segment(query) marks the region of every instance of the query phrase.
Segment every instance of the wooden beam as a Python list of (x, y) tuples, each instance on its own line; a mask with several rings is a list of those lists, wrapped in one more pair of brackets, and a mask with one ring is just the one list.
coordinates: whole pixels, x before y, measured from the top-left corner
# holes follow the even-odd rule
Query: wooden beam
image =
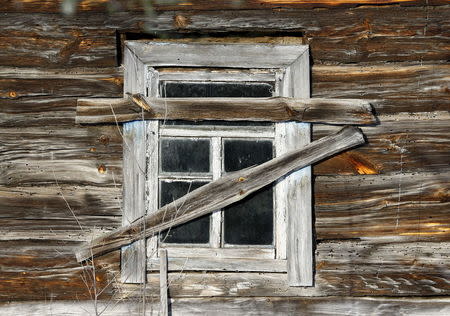
[(227, 206), (244, 198), (250, 194), (293, 171), (310, 165), (329, 156), (365, 142), (364, 136), (358, 128), (349, 126), (342, 129), (337, 133), (313, 142), (306, 146), (288, 153), (257, 166), (230, 173), (193, 191), (181, 198), (164, 206), (155, 212), (139, 219), (128, 225), (101, 236), (83, 245), (75, 251), (76, 257), (79, 262), (114, 250), (140, 239), (149, 237), (169, 228), (189, 221)]
[(169, 310), (168, 287), (168, 270), (167, 251), (166, 249), (162, 249), (159, 251), (160, 263), (159, 269), (160, 273), (160, 312), (159, 316), (168, 316), (169, 314)]
[(364, 125), (376, 123), (376, 119), (372, 112), (371, 106), (369, 102), (357, 99), (328, 99), (324, 98), (310, 99), (304, 99), (277, 97), (269, 98), (148, 98), (138, 94), (134, 94), (130, 98), (116, 99), (106, 99), (102, 98), (78, 100), (76, 122), (82, 124), (111, 123), (146, 119), (173, 120), (187, 120), (191, 121), (206, 120), (220, 120), (237, 121), (241, 120), (254, 121), (296, 121), (316, 123), (325, 123), (343, 125)]

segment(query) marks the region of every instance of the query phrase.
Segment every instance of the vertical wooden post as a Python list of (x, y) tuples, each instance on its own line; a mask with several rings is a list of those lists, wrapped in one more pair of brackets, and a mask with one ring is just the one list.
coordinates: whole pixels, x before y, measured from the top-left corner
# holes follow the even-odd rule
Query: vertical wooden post
[(160, 249), (159, 251), (160, 263), (160, 316), (168, 316), (169, 307), (168, 290), (168, 269), (167, 254), (167, 250), (165, 249)]

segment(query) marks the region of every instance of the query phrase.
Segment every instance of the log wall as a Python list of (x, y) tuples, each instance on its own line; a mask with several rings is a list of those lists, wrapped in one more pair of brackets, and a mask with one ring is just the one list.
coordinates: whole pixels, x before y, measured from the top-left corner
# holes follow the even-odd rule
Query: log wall
[[(123, 92), (123, 71), (120, 65), (124, 38), (212, 38), (216, 41), (296, 42), (311, 45), (312, 97), (368, 99), (372, 104), (381, 124), (362, 128), (369, 144), (314, 165), (315, 251), (316, 286), (312, 288), (287, 288), (282, 275), (244, 273), (237, 277), (226, 273), (170, 273), (169, 284), (174, 314), (214, 313), (218, 308), (230, 313), (352, 315), (396, 313), (430, 315), (449, 314), (450, 239), (449, 152), (450, 5), (448, 1), (432, 0), (371, 1), (274, 0), (162, 2), (150, 12), (136, 2), (120, 1), (78, 1), (75, 15), (65, 16), (60, 13), (62, 1), (34, 0), (3, 0), (0, 9), (0, 314), (10, 315), (22, 312), (29, 315), (56, 314), (80, 315), (94, 307), (105, 308), (105, 315), (142, 314), (145, 305), (148, 313), (157, 311), (158, 275), (149, 272), (147, 288), (130, 285), (124, 286), (116, 281), (120, 258), (117, 252), (98, 258), (95, 269), (77, 264), (72, 252), (75, 247), (97, 234), (119, 227), (121, 219), (122, 145), (121, 130), (116, 126), (83, 126), (75, 124), (76, 99), (88, 97), (121, 97)], [(337, 131), (336, 127), (316, 125), (314, 139)]]

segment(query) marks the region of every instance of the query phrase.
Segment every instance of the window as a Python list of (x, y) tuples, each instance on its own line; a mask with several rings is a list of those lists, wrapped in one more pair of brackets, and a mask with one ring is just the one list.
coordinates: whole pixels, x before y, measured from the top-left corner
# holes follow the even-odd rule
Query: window
[[(312, 286), (311, 183), (310, 168), (304, 168), (240, 201), (210, 215), (170, 229), (157, 237), (150, 238), (147, 243), (137, 242), (122, 251), (122, 280), (128, 282), (142, 282), (146, 271), (152, 269), (158, 247), (167, 247), (171, 270), (269, 271), (288, 272), (290, 286)], [(124, 134), (128, 148), (124, 152), (124, 172), (129, 172), (140, 181), (124, 184), (124, 225), (146, 213), (151, 212), (193, 190), (230, 172), (264, 162), (310, 142), (310, 124), (291, 122), (282, 123), (211, 121), (156, 121), (132, 122), (124, 124)], [(127, 42), (125, 54), (125, 93), (141, 93), (147, 96), (187, 98), (192, 97), (267, 97), (274, 96), (309, 98), (309, 59), (307, 46), (244, 44), (188, 44), (141, 42)]]

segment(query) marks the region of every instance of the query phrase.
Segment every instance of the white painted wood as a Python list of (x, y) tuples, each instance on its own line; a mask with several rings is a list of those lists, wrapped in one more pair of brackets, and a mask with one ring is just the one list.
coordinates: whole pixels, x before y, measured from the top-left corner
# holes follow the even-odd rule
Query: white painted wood
[[(172, 272), (175, 271), (212, 271), (235, 272), (287, 272), (287, 264), (286, 260), (264, 259), (244, 259), (240, 258), (236, 259), (220, 258), (201, 258), (193, 256), (194, 257), (170, 257), (168, 261), (168, 270)], [(155, 259), (149, 259), (148, 264), (148, 271), (158, 271), (160, 268), (159, 260)]]
[(159, 263), (160, 285), (160, 316), (168, 316), (169, 312), (168, 286), (168, 264), (167, 251), (164, 249), (159, 249)]
[[(219, 179), (222, 175), (222, 141), (220, 137), (212, 137), (211, 142), (211, 152), (212, 164), (213, 180)], [(212, 248), (221, 248), (222, 214), (222, 210), (217, 210), (211, 214), (210, 244)]]
[[(146, 127), (144, 122), (137, 121), (124, 124), (123, 129), (124, 140), (123, 145), (124, 150), (123, 159), (124, 180), (123, 181), (123, 202), (122, 225), (128, 225), (141, 216), (145, 215), (145, 186), (146, 168), (145, 149)], [(145, 282), (146, 259), (145, 240), (140, 240), (122, 249), (121, 258), (121, 281), (125, 283), (140, 283)], [(142, 62), (138, 59), (132, 51), (125, 49), (124, 54), (124, 96), (128, 93), (145, 93), (145, 68)]]
[[(124, 169), (123, 192), (123, 206), (122, 225), (125, 226), (131, 223), (145, 214), (145, 171), (146, 167), (145, 154), (145, 122), (139, 121), (124, 124), (123, 129), (124, 140), (123, 141), (123, 158)], [(127, 283), (141, 283), (145, 278), (145, 241), (140, 240), (122, 249), (121, 264), (121, 281)]]
[(279, 68), (291, 65), (303, 52), (307, 50), (308, 46), (304, 45), (290, 45), (256, 44), (251, 45), (245, 44), (225, 44), (177, 43), (157, 42), (127, 41), (126, 46), (134, 52), (142, 62), (151, 66), (167, 66), (202, 67), (222, 67), (245, 68)]
[[(158, 202), (159, 186), (158, 179), (159, 157), (159, 139), (159, 121), (147, 121), (146, 153), (147, 164), (146, 175), (146, 213), (149, 214), (156, 211), (159, 207)], [(147, 239), (147, 257), (152, 258), (156, 258), (158, 255), (158, 236), (154, 236)]]
[(185, 70), (181, 71), (171, 70), (158, 72), (160, 81), (186, 81), (205, 82), (209, 81), (224, 82), (274, 82), (275, 78), (275, 74), (273, 71), (249, 70), (248, 71), (242, 70), (234, 70), (229, 69), (225, 70), (211, 70), (206, 69), (199, 71), (191, 71)]
[[(287, 266), (288, 270), (288, 281), (290, 286), (313, 286), (314, 282), (313, 277), (312, 221), (312, 198), (311, 175), (311, 166), (308, 166), (290, 175), (284, 179), (285, 183), (284, 191), (286, 196), (287, 224), (287, 236), (286, 253), (288, 262)], [(310, 98), (310, 77), (309, 54), (307, 50), (293, 63), (288, 67), (283, 82), (283, 93), (288, 94), (283, 96), (298, 98)], [(311, 142), (310, 124), (306, 123), (289, 122), (284, 124), (285, 144), (286, 148), (291, 148), (295, 146), (304, 146)]]
[(186, 137), (217, 137), (215, 136), (230, 138), (273, 138), (275, 135), (275, 131), (273, 126), (256, 127), (248, 126), (249, 127), (241, 126), (237, 127), (227, 126), (189, 126), (183, 127), (172, 125), (166, 125), (164, 129), (160, 133), (161, 136)]
[(171, 258), (179, 257), (182, 258), (191, 258), (195, 253), (195, 257), (200, 258), (218, 258), (237, 259), (241, 258), (268, 259), (274, 259), (274, 248), (217, 248), (217, 249), (193, 247), (179, 247), (167, 245), (166, 244), (165, 248), (168, 252), (168, 256)]

